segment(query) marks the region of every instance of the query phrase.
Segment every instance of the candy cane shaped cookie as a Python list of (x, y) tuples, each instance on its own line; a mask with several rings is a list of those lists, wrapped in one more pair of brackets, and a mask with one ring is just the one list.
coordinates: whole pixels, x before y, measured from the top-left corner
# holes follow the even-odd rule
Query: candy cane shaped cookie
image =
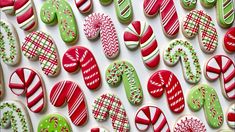
[(235, 53), (235, 27), (231, 27), (226, 33), (224, 37), (224, 41), (223, 46), (225, 50), (226, 51), (230, 53)]
[(89, 131), (92, 132), (109, 132), (107, 129), (99, 127), (94, 127), (96, 128), (93, 128)]
[(63, 61), (62, 61), (64, 69), (68, 72), (74, 72), (78, 70), (79, 68), (79, 66), (81, 66), (83, 77), (87, 87), (92, 90), (93, 90), (99, 87), (101, 82), (101, 77), (99, 69), (96, 61), (91, 51), (84, 47), (80, 46), (76, 46), (72, 47), (68, 50), (66, 52), (63, 57)]
[(206, 63), (204, 71), (205, 71), (205, 75), (208, 80), (214, 81), (218, 79), (219, 77), (221, 78), (221, 82), (222, 92), (224, 96), (228, 99), (235, 99), (235, 65), (233, 61), (233, 60), (228, 57), (224, 55), (216, 55), (214, 56), (207, 61), (209, 62)]
[(198, 118), (194, 116), (188, 115), (186, 116), (184, 116), (179, 119), (176, 123), (174, 127), (174, 130), (172, 131), (177, 132), (206, 132), (206, 128), (203, 122)]
[[(15, 65), (19, 63), (20, 61), (21, 56), (20, 52), (20, 48), (18, 40), (18, 36), (14, 29), (13, 25), (5, 21), (0, 20), (0, 29), (1, 27), (0, 34), (0, 51), (1, 49), (0, 55), (4, 63), (8, 64), (9, 65)], [(9, 49), (8, 51), (6, 50)]]
[(228, 126), (232, 129), (235, 129), (235, 103), (231, 105), (228, 110), (227, 113), (226, 117)]
[(37, 17), (35, 8), (33, 2), (33, 0), (1, 0), (0, 5), (1, 10), (6, 13), (8, 14), (15, 15), (17, 20), (17, 22), (19, 26), (22, 30), (29, 31), (30, 31), (36, 28), (37, 26)]
[(137, 21), (135, 21), (131, 23), (125, 31), (124, 34), (124, 42), (128, 49), (134, 49), (138, 47), (139, 44), (141, 49), (142, 58), (146, 66), (153, 68), (157, 66), (160, 60), (160, 53), (156, 39), (155, 35), (154, 35), (152, 27), (145, 22)]
[(38, 132), (51, 132), (55, 131), (62, 132), (72, 132), (71, 126), (70, 125), (66, 118), (59, 114), (49, 114), (45, 116), (44, 116), (40, 121), (38, 125), (38, 129), (37, 127)]
[(185, 78), (187, 82), (192, 83), (196, 83), (200, 81), (201, 75), (201, 69), (198, 57), (196, 53), (194, 48), (193, 48), (192, 44), (187, 41), (178, 39), (171, 41), (167, 49), (165, 50), (164, 55), (164, 61), (167, 65), (172, 66), (176, 65), (178, 61), (181, 61), (183, 72)]
[(175, 75), (171, 72), (167, 70), (160, 70), (156, 72), (150, 77), (150, 78), (148, 82), (148, 91), (153, 97), (157, 98), (163, 95), (164, 91), (164, 87), (165, 88), (168, 104), (170, 108), (171, 111), (175, 113), (179, 113), (183, 111), (185, 106), (183, 92), (179, 81)]
[(57, 49), (55, 44), (53, 40), (50, 36), (43, 32), (39, 31), (35, 32), (33, 32), (29, 34), (25, 37), (25, 41), (23, 43), (22, 47), (22, 51), (25, 57), (26, 57), (30, 60), (35, 60), (39, 59), (42, 71), (47, 75), (50, 76), (55, 76), (59, 73), (60, 69), (59, 59)]
[[(133, 11), (132, 7), (131, 0), (114, 0), (115, 7), (116, 11), (116, 16), (117, 14), (118, 19), (120, 22), (126, 24), (124, 23), (128, 23), (132, 21), (133, 17)], [(100, 0), (100, 2), (102, 5), (106, 5), (111, 4), (113, 0)]]
[(71, 81), (61, 81), (54, 85), (51, 91), (50, 96), (50, 100), (53, 106), (59, 107), (62, 106), (66, 101), (68, 105), (68, 110), (69, 116), (74, 125), (80, 126), (85, 124), (88, 118), (88, 111), (87, 106), (85, 101), (85, 97), (79, 86), (75, 83)]
[(148, 16), (152, 17), (155, 16), (158, 12), (160, 9), (161, 23), (162, 21), (163, 30), (166, 36), (170, 37), (174, 37), (178, 34), (179, 30), (179, 21), (177, 13), (173, 0), (144, 0), (143, 6), (145, 14)]
[(205, 84), (201, 84), (194, 86), (189, 92), (187, 101), (189, 108), (193, 110), (194, 111), (198, 111), (203, 107), (205, 115), (206, 118), (209, 125), (213, 128), (218, 128), (222, 126), (224, 118), (222, 108), (217, 94), (215, 90), (211, 87)]
[[(4, 129), (8, 128), (10, 125), (13, 132), (32, 132), (32, 126), (31, 121), (28, 115), (28, 113), (24, 105), (21, 103), (17, 101), (5, 101), (0, 103), (0, 129)], [(5, 130), (1, 130), (3, 131)]]
[(73, 11), (69, 4), (66, 0), (48, 0), (46, 1), (45, 1), (41, 9), (40, 16), (42, 21), (46, 24), (52, 25), (58, 21), (59, 26), (60, 34), (61, 37), (64, 42), (70, 44), (76, 42), (76, 41), (78, 38), (78, 34), (77, 25)]
[(93, 6), (92, 5), (92, 0), (74, 0), (76, 5), (78, 9), (81, 13), (86, 13), (90, 12)]
[(218, 43), (218, 37), (216, 29), (211, 17), (203, 11), (201, 10), (194, 10), (190, 12), (189, 12), (183, 20), (182, 29), (182, 31), (185, 37), (189, 38), (193, 38), (194, 37), (198, 34), (199, 40), (199, 44), (202, 51), (206, 53), (212, 53), (216, 50)]
[(143, 93), (141, 85), (137, 74), (134, 67), (129, 62), (125, 61), (116, 61), (109, 65), (109, 66), (106, 71), (106, 80), (109, 85), (114, 86), (114, 87), (119, 85), (121, 82), (123, 80), (125, 91), (129, 102), (134, 105), (138, 105), (142, 103), (143, 97)]
[(181, 5), (184, 9), (189, 10), (191, 10), (195, 8), (197, 3), (197, 0), (181, 0)]
[(117, 35), (116, 30), (112, 21), (110, 17), (102, 13), (94, 13), (85, 18), (84, 29), (85, 34), (88, 39), (94, 39), (98, 37), (100, 34), (103, 50), (107, 58), (111, 59), (117, 57), (119, 54), (119, 44)]
[(3, 72), (1, 64), (0, 65), (0, 100), (4, 95), (4, 79)]
[(112, 121), (112, 124), (114, 131), (120, 131), (125, 132), (130, 130), (130, 127), (127, 114), (122, 103), (118, 97), (112, 94), (104, 94), (102, 95), (94, 101), (93, 108), (92, 112), (94, 117), (97, 121), (105, 121), (109, 115)]
[(147, 131), (151, 124), (153, 127), (153, 132), (170, 132), (170, 129), (168, 123), (164, 114), (158, 107), (154, 106), (143, 106), (145, 107), (141, 107), (137, 112), (135, 116), (135, 124), (136, 128), (140, 131)]

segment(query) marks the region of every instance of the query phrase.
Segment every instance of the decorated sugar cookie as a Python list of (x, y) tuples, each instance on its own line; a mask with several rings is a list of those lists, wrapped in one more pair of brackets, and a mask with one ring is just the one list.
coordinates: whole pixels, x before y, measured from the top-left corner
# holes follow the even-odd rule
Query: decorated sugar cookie
[(170, 132), (170, 129), (168, 123), (164, 114), (158, 107), (154, 106), (142, 106), (137, 112), (135, 116), (135, 124), (136, 128), (140, 131), (146, 131), (148, 130), (150, 126), (152, 126), (153, 132)]
[(195, 8), (197, 3), (197, 0), (181, 0), (181, 4), (183, 8), (187, 10), (191, 10)]
[(211, 17), (205, 12), (202, 10), (194, 10), (190, 12), (189, 12), (183, 20), (182, 29), (182, 31), (185, 37), (190, 38), (194, 38), (197, 34), (199, 38), (199, 44), (202, 51), (206, 53), (212, 53), (216, 50), (218, 43), (218, 37), (216, 29)]
[[(117, 16), (119, 21), (122, 23), (127, 23), (131, 22), (131, 21), (133, 18), (133, 11), (132, 7), (131, 0), (114, 0), (115, 7), (116, 13)], [(113, 0), (99, 0), (102, 5), (110, 5), (108, 4), (112, 3)]]
[(95, 58), (90, 50), (84, 47), (80, 46), (75, 46), (73, 47), (72, 47), (68, 50), (65, 53), (62, 61), (64, 69), (68, 72), (74, 72), (78, 70), (80, 65), (82, 71), (83, 77), (86, 85), (89, 89), (93, 90), (99, 87), (101, 83), (101, 77), (98, 65)]
[(206, 132), (206, 128), (203, 122), (198, 118), (194, 116), (188, 115), (181, 117), (176, 123), (174, 127), (174, 130), (172, 131), (177, 132)]
[(89, 131), (92, 132), (110, 132), (104, 128), (98, 127), (94, 127), (96, 128), (93, 128)]
[(37, 26), (37, 17), (36, 10), (33, 3), (33, 0), (2, 0), (0, 3), (0, 7), (2, 11), (8, 14), (10, 14), (16, 16), (17, 22), (20, 28), (25, 31), (30, 31), (36, 28)]
[(103, 50), (107, 58), (112, 59), (118, 56), (119, 54), (119, 45), (117, 33), (113, 23), (110, 17), (102, 13), (94, 13), (85, 18), (84, 28), (84, 32), (87, 38), (90, 39), (94, 39), (98, 37), (100, 34)]
[(56, 23), (58, 20), (58, 24), (61, 37), (64, 42), (70, 44), (76, 42), (76, 41), (78, 38), (78, 33), (76, 20), (73, 12), (72, 9), (69, 4), (66, 0), (46, 0), (42, 6), (40, 13), (41, 20), (46, 24), (52, 25)]
[(92, 1), (93, 0), (74, 0), (76, 5), (78, 9), (81, 13), (87, 13), (91, 11), (93, 6)]
[(150, 78), (147, 85), (148, 91), (153, 97), (157, 98), (163, 95), (164, 91), (166, 91), (166, 95), (168, 103), (169, 106), (171, 111), (175, 113), (179, 113), (183, 111), (185, 106), (184, 99), (183, 91), (180, 83), (176, 76), (171, 72), (167, 70), (160, 70), (156, 72), (150, 77)]
[(153, 32), (153, 31), (152, 27), (145, 22), (138, 21), (134, 21), (127, 27), (124, 33), (124, 42), (127, 48), (131, 49), (135, 49), (140, 45), (141, 50), (142, 58), (146, 66), (152, 68), (156, 67), (159, 63), (160, 59), (160, 53), (156, 39), (155, 35)]
[(21, 103), (17, 101), (4, 101), (0, 103), (0, 130), (1, 128), (3, 132), (4, 131), (3, 129), (9, 128), (10, 125), (12, 130), (14, 132), (31, 132), (33, 131), (31, 121), (27, 111), (24, 105)]
[(42, 78), (40, 77), (38, 73), (31, 69), (27, 68), (17, 68), (11, 75), (9, 81), (9, 87), (14, 94), (18, 96), (23, 95), (25, 92), (27, 103), (27, 107), (33, 112), (37, 113), (43, 111), (46, 105), (46, 98), (45, 89)]
[(166, 36), (170, 37), (174, 37), (178, 34), (179, 30), (179, 21), (177, 13), (173, 0), (144, 0), (143, 6), (145, 14), (148, 16), (152, 17), (156, 15), (159, 11), (160, 12), (162, 27), (163, 25), (163, 30)]
[(25, 57), (26, 57), (30, 60), (36, 60), (38, 59), (40, 63), (42, 71), (47, 75), (50, 76), (55, 76), (59, 73), (60, 69), (59, 58), (57, 49), (52, 37), (45, 33), (41, 31), (37, 31), (31, 33), (26, 36), (22, 46), (22, 51)]
[(38, 129), (37, 127), (38, 132), (52, 132), (56, 131), (61, 132), (72, 132), (72, 131), (71, 127), (69, 123), (66, 119), (66, 118), (59, 114), (49, 114), (45, 116), (44, 116), (40, 121), (38, 125)]
[(187, 41), (178, 39), (171, 41), (167, 49), (165, 50), (164, 55), (164, 62), (168, 65), (172, 66), (176, 65), (178, 61), (181, 61), (183, 72), (185, 78), (187, 82), (192, 83), (197, 83), (200, 81), (201, 75), (201, 69), (198, 57), (192, 45), (192, 44)]
[(235, 53), (235, 27), (231, 27), (226, 33), (224, 37), (224, 41), (223, 46), (225, 50), (226, 51), (230, 53)]
[(5, 21), (0, 20), (0, 29), (1, 27), (0, 34), (0, 56), (4, 63), (8, 64), (9, 65), (15, 65), (19, 63), (21, 58), (20, 48), (19, 44), (18, 37), (17, 33), (16, 33), (14, 28), (13, 25)]
[(128, 62), (126, 61), (116, 61), (109, 65), (109, 66), (106, 71), (106, 80), (108, 84), (114, 87), (118, 86), (121, 82), (121, 81), (123, 82), (126, 94), (127, 97), (129, 102), (134, 105), (138, 105), (142, 103), (143, 97), (143, 93), (141, 85), (137, 74), (134, 67)]
[(94, 118), (98, 121), (105, 121), (109, 116), (111, 119), (114, 132), (115, 131), (123, 131), (125, 132), (130, 130), (130, 127), (127, 114), (122, 103), (118, 97), (112, 94), (103, 94), (94, 101), (92, 113)]
[(233, 60), (228, 57), (224, 55), (216, 55), (209, 59), (205, 66), (205, 75), (207, 79), (214, 81), (218, 79), (220, 77), (221, 82), (221, 86), (223, 93), (223, 94), (227, 99), (231, 99), (234, 100), (235, 98), (235, 64)]
[(193, 110), (194, 111), (199, 111), (202, 107), (204, 110), (205, 116), (210, 127), (211, 126), (213, 128), (218, 128), (222, 126), (224, 118), (223, 115), (223, 111), (217, 94), (215, 90), (211, 87), (205, 84), (201, 84), (197, 85), (192, 88), (191, 89), (188, 95), (188, 99), (187, 100), (189, 108)]
[(79, 86), (75, 83), (71, 81), (60, 81), (54, 85), (50, 93), (50, 102), (51, 102), (53, 106), (60, 107), (67, 102), (68, 106), (68, 113), (71, 120), (74, 125), (79, 126), (84, 125), (88, 119), (88, 111), (87, 106), (85, 101), (85, 97)]
[(0, 100), (4, 95), (4, 81), (3, 72), (1, 64), (0, 65)]
[(229, 108), (227, 112), (226, 119), (227, 119), (227, 123), (230, 128), (235, 129), (235, 103), (233, 103)]

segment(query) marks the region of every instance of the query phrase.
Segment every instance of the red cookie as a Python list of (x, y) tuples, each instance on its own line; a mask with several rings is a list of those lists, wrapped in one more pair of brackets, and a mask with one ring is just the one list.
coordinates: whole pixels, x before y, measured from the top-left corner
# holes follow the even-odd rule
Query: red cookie
[(226, 33), (224, 37), (224, 46), (223, 44), (225, 51), (226, 51), (230, 53), (234, 53), (235, 51), (235, 27), (231, 27)]

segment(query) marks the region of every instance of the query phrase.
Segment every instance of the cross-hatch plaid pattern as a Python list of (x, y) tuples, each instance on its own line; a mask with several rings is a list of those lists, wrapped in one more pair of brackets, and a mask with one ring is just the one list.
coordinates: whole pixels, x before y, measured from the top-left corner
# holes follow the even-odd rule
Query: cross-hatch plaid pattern
[(110, 118), (111, 118), (114, 131), (123, 132), (129, 131), (130, 127), (125, 109), (124, 108), (124, 107), (119, 99), (119, 98), (114, 95), (110, 94), (103, 94), (103, 95), (94, 101), (93, 110), (93, 115), (96, 120), (100, 121), (104, 121), (110, 114)]
[(24, 54), (27, 58), (32, 59), (37, 58), (39, 55), (39, 60), (41, 64), (42, 69), (46, 75), (54, 75), (58, 68), (58, 63), (57, 58), (58, 60), (56, 48), (54, 43), (53, 42), (52, 38), (48, 35), (42, 32), (34, 32), (30, 34), (25, 38), (25, 41), (22, 47), (22, 50)]

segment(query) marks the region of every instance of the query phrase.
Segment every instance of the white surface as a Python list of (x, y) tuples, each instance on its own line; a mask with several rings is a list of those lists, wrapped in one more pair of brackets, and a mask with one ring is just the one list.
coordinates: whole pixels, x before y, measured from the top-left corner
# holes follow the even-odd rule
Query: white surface
[[(102, 76), (102, 85), (98, 91), (90, 91), (85, 85), (81, 71), (75, 74), (68, 74), (62, 67), (59, 76), (52, 78), (44, 75), (40, 67), (39, 61), (32, 62), (22, 55), (21, 63), (15, 67), (8, 66), (1, 61), (2, 66), (4, 70), (5, 88), (6, 97), (2, 100), (9, 100), (13, 99), (18, 100), (26, 104), (26, 100), (24, 96), (20, 96), (18, 97), (12, 93), (8, 87), (8, 81), (11, 73), (18, 67), (31, 67), (37, 70), (41, 75), (44, 80), (47, 91), (48, 107), (44, 113), (36, 114), (29, 111), (35, 132), (36, 132), (38, 123), (41, 117), (49, 113), (57, 112), (65, 115), (70, 122), (73, 131), (78, 132), (76, 131), (82, 132), (87, 131), (93, 127), (98, 126), (103, 126), (111, 131), (113, 131), (110, 118), (104, 122), (97, 122), (92, 115), (92, 106), (94, 99), (104, 93), (115, 93), (121, 100), (126, 110), (131, 127), (131, 132), (137, 131), (134, 122), (135, 113), (140, 106), (133, 106), (128, 101), (124, 89), (123, 84), (116, 88), (110, 88), (105, 80), (105, 71), (107, 67), (114, 60), (108, 60), (103, 53), (100, 39), (93, 41), (89, 41), (85, 36), (83, 30), (83, 21), (86, 16), (81, 14), (77, 9), (73, 0), (69, 0), (70, 5), (71, 5), (77, 21), (79, 32), (79, 40), (75, 45), (82, 45), (90, 49), (94, 55), (99, 66)], [(179, 117), (185, 114), (192, 114), (200, 118), (205, 124), (208, 131), (213, 131), (214, 129), (210, 128), (207, 123), (205, 118), (203, 109), (197, 112), (193, 112), (188, 108), (187, 103), (183, 112), (179, 114), (172, 113), (168, 107), (168, 106), (165, 94), (159, 99), (152, 98), (147, 91), (147, 83), (150, 76), (156, 71), (162, 69), (167, 69), (174, 72), (174, 73), (179, 79), (182, 86), (185, 98), (186, 99), (188, 92), (193, 85), (188, 84), (185, 80), (182, 73), (181, 64), (179, 63), (173, 67), (166, 66), (163, 61), (163, 51), (168, 45), (171, 39), (167, 38), (163, 33), (159, 15), (151, 19), (145, 16), (143, 10), (143, 0), (133, 0), (132, 4), (134, 11), (134, 20), (146, 20), (153, 28), (157, 39), (161, 54), (161, 60), (159, 65), (155, 70), (150, 70), (145, 67), (141, 59), (140, 49), (133, 51), (127, 49), (123, 41), (123, 34), (124, 30), (127, 26), (120, 23), (117, 19), (113, 3), (108, 6), (102, 6), (98, 0), (94, 0), (94, 5), (93, 12), (104, 12), (108, 15), (111, 16), (117, 31), (121, 49), (120, 56), (116, 59), (121, 59), (128, 60), (135, 68), (141, 82), (144, 94), (144, 100), (141, 106), (146, 105), (156, 105), (164, 111), (171, 130), (173, 130), (174, 124)], [(89, 119), (86, 125), (80, 127), (73, 125), (68, 116), (67, 105), (57, 108), (51, 105), (49, 98), (50, 91), (55, 83), (65, 79), (75, 81), (80, 85), (86, 97), (89, 113)], [(222, 43), (223, 37), (226, 31), (226, 30), (219, 27), (216, 21), (216, 12), (215, 8), (209, 9), (204, 9), (198, 0), (197, 9), (203, 9), (213, 18), (219, 37), (219, 44), (215, 53), (211, 54), (206, 54), (202, 52), (199, 46), (197, 37), (193, 39), (189, 40), (193, 45), (197, 52), (201, 64), (201, 68), (203, 68), (205, 62), (212, 56), (218, 54), (225, 54), (234, 59), (235, 54), (228, 54), (223, 50)], [(71, 46), (65, 44), (62, 40), (59, 33), (57, 25), (53, 26), (45, 25), (40, 19), (40, 9), (44, 1), (40, 0), (35, 0), (35, 2), (38, 18), (39, 25), (38, 29), (49, 33), (54, 39), (58, 47), (60, 59), (61, 60), (65, 51)], [(202, 74), (202, 80), (198, 83), (207, 83), (215, 88), (220, 99), (223, 109), (225, 115), (228, 107), (233, 101), (227, 101), (221, 93), (220, 82), (219, 80), (212, 82), (208, 82)], [(20, 38), (21, 46), (27, 32), (25, 32), (19, 28), (14, 17), (8, 15), (7, 17), (1, 11), (1, 19), (5, 20), (7, 19), (15, 25)], [(181, 7), (179, 1), (175, 2), (180, 21), (188, 12)], [(177, 38), (181, 39), (185, 39), (185, 38), (180, 30)], [(228, 128), (225, 117), (222, 128)], [(152, 131), (151, 126), (149, 131)]]

